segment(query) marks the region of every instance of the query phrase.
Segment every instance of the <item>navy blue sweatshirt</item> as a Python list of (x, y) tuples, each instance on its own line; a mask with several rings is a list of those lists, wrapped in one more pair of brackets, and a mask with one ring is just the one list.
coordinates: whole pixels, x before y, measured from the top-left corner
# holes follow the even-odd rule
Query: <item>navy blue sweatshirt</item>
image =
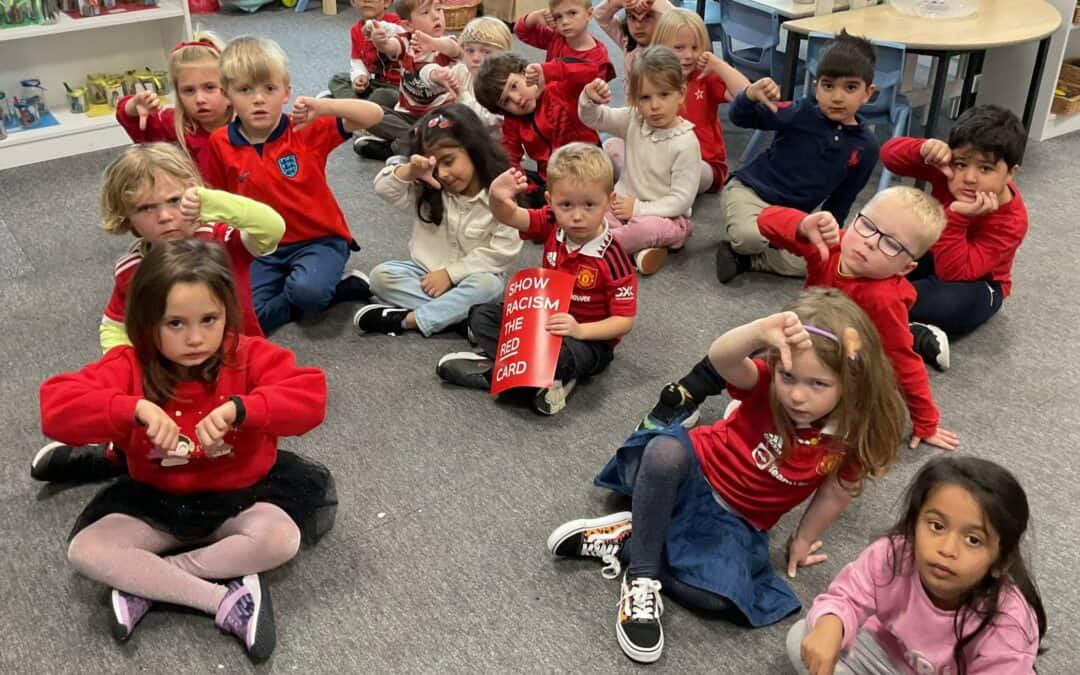
[(872, 131), (861, 123), (848, 126), (831, 121), (821, 111), (815, 98), (811, 96), (795, 102), (779, 102), (776, 114), (763, 105), (751, 101), (741, 92), (730, 105), (730, 120), (739, 127), (777, 131), (775, 139), (769, 148), (750, 163), (732, 174), (770, 205), (790, 207), (810, 212), (820, 205), (822, 210), (831, 212), (840, 224), (844, 223), (854, 200), (869, 178), (879, 158), (879, 145)]

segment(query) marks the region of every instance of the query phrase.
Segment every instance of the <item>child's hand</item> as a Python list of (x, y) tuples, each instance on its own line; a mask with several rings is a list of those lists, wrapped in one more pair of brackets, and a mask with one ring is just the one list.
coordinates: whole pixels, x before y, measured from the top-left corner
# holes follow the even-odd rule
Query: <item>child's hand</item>
[(190, 222), (198, 221), (201, 213), (201, 199), (199, 195), (198, 188), (190, 187), (182, 195), (179, 207), (182, 217)]
[(389, 36), (386, 30), (379, 21), (369, 21), (364, 24), (363, 31), (368, 38), (380, 51), (385, 48), (389, 41)]
[(698, 57), (697, 66), (701, 71), (697, 79), (705, 79), (711, 75), (720, 76), (722, 72), (721, 67), (723, 63), (721, 59), (711, 52), (704, 52)]
[(931, 436), (924, 438), (912, 434), (909, 444), (909, 448), (914, 449), (922, 442), (949, 451), (955, 450), (958, 446), (959, 442), (958, 435), (955, 433), (939, 426)]
[(542, 65), (537, 63), (531, 63), (526, 66), (525, 73), (526, 86), (537, 86), (542, 88), (545, 82), (542, 67)]
[(198, 422), (195, 428), (197, 439), (204, 449), (212, 449), (220, 446), (224, 437), (233, 426), (237, 416), (236, 404), (230, 400), (214, 409)]
[(585, 86), (583, 90), (589, 100), (598, 105), (605, 105), (611, 103), (612, 97), (610, 87), (603, 79), (597, 78)]
[(788, 546), (788, 568), (787, 573), (790, 578), (795, 578), (798, 567), (808, 567), (828, 560), (828, 555), (823, 553), (817, 553), (824, 544), (821, 540), (810, 542), (804, 540), (796, 534), (789, 539)]
[(179, 427), (168, 414), (155, 404), (145, 399), (140, 399), (136, 405), (135, 412), (135, 417), (137, 421), (145, 426), (147, 435), (153, 445), (168, 453), (176, 452), (179, 439)]
[(443, 66), (438, 66), (430, 70), (430, 77), (431, 81), (446, 90), (451, 92), (456, 96), (460, 95), (459, 86), (450, 69)]
[(352, 80), (352, 84), (354, 91), (359, 94), (366, 90), (370, 80), (370, 76), (367, 74), (361, 74)]
[(526, 175), (521, 170), (512, 167), (501, 174), (493, 181), (489, 187), (489, 196), (490, 200), (505, 202), (513, 202), (518, 194), (525, 191), (528, 187), (528, 181)]
[(955, 200), (950, 204), (949, 209), (954, 212), (964, 216), (973, 217), (996, 211), (999, 207), (999, 202), (996, 194), (991, 192), (977, 192), (974, 201), (968, 202)]
[(800, 653), (801, 659), (811, 675), (833, 675), (840, 653), (843, 640), (843, 623), (835, 614), (827, 614), (818, 619), (813, 630), (802, 640)]
[(139, 129), (145, 132), (147, 121), (149, 115), (159, 113), (163, 108), (157, 94), (152, 91), (141, 91), (132, 96), (126, 107), (129, 116), (134, 108), (134, 113), (138, 115), (139, 119)]
[(945, 142), (938, 139), (926, 139), (920, 147), (920, 154), (925, 164), (932, 166), (938, 169), (948, 178), (952, 178), (953, 174), (951, 166), (951, 149)]
[(612, 205), (612, 211), (619, 220), (623, 222), (627, 222), (633, 217), (636, 200), (632, 197), (616, 196)]
[(781, 359), (781, 364), (786, 371), (792, 368), (791, 353), (793, 349), (806, 349), (812, 346), (809, 334), (805, 329), (795, 312), (788, 311), (771, 315), (757, 321), (760, 339), (770, 347), (778, 349)]
[(313, 97), (300, 96), (294, 102), (292, 111), (290, 115), (291, 120), (297, 130), (301, 129), (313, 122), (321, 116), (321, 110), (323, 103), (323, 99), (311, 98)]
[(420, 278), (421, 289), (429, 296), (434, 298), (438, 297), (450, 289), (453, 285), (447, 270), (444, 268), (429, 272)]
[(545, 324), (545, 329), (552, 334), (565, 337), (571, 337), (577, 339), (582, 339), (582, 330), (581, 326), (573, 316), (566, 312), (554, 314), (550, 317)]
[(409, 169), (411, 180), (419, 180), (437, 189), (441, 189), (441, 186), (434, 176), (434, 172), (436, 165), (436, 160), (434, 156), (427, 157), (415, 154), (409, 158)]
[(841, 240), (839, 234), (840, 228), (835, 218), (830, 212), (825, 211), (808, 214), (798, 225), (797, 234), (806, 239), (816, 246), (820, 257), (823, 262), (829, 258), (829, 246), (836, 244)]
[(780, 87), (769, 77), (765, 77), (754, 82), (744, 90), (748, 99), (765, 105), (771, 112), (775, 113), (778, 109), (775, 102), (780, 100)]
[(541, 16), (543, 25), (549, 29), (553, 31), (557, 31), (557, 25), (550, 9), (543, 9)]
[(431, 52), (435, 51), (435, 38), (422, 31), (415, 31), (412, 35), (410, 43), (410, 51), (414, 57), (420, 57)]

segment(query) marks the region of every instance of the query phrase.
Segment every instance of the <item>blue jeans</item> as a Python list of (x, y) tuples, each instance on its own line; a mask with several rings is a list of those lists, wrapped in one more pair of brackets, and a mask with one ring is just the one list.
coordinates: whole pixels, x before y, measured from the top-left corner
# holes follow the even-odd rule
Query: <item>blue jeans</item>
[(501, 299), (505, 283), (505, 274), (482, 272), (470, 274), (440, 296), (433, 298), (423, 291), (419, 279), (429, 271), (413, 261), (388, 261), (376, 266), (370, 273), (371, 292), (387, 303), (414, 311), (414, 316), (418, 329), (427, 337), (465, 320), (471, 307), (475, 305), (493, 302)]
[(348, 242), (340, 237), (329, 236), (278, 247), (274, 253), (255, 258), (250, 265), (250, 277), (253, 303), (261, 328), (267, 333), (298, 318), (303, 312), (323, 310), (330, 305), (350, 252)]

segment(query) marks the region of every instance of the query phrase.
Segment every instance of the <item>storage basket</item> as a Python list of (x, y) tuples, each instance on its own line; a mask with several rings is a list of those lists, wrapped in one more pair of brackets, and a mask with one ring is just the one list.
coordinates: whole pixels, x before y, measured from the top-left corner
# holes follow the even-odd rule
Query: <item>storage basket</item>
[(446, 31), (460, 31), (464, 29), (467, 23), (477, 16), (479, 8), (481, 4), (480, 0), (467, 0), (465, 4), (443, 4), (445, 27)]
[(1069, 115), (1080, 112), (1080, 65), (1063, 62), (1055, 89), (1063, 91), (1064, 95), (1055, 94), (1051, 108), (1052, 114)]

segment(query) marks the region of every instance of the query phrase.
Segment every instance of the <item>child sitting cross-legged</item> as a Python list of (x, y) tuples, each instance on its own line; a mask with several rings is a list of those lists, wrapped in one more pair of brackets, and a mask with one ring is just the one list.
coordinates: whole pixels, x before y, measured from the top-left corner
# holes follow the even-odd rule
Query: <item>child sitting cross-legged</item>
[(599, 135), (580, 121), (578, 113), (578, 99), (584, 87), (598, 76), (596, 65), (586, 62), (562, 61), (532, 64), (512, 52), (488, 56), (474, 78), (475, 95), (480, 104), (493, 113), (504, 116), (501, 142), (513, 167), (522, 171), (521, 160), (526, 153), (536, 164), (536, 172), (526, 172), (529, 183), (525, 196), (528, 207), (543, 207), (546, 187), (548, 161), (554, 151), (564, 145), (578, 141), (599, 145)]
[(860, 122), (856, 112), (872, 97), (876, 58), (872, 43), (842, 31), (821, 56), (812, 94), (796, 102), (777, 102), (780, 88), (768, 77), (753, 83), (735, 98), (728, 112), (733, 123), (741, 127), (777, 131), (772, 145), (748, 164), (736, 170), (723, 189), (722, 218), (730, 242), (723, 242), (717, 250), (716, 271), (719, 282), (728, 283), (740, 273), (753, 270), (792, 276), (804, 276), (806, 265), (799, 257), (770, 246), (758, 227), (757, 216), (770, 205), (790, 207), (809, 212), (818, 207), (832, 214), (838, 223), (845, 223), (852, 203), (869, 178), (878, 160), (878, 143), (872, 130)]
[(400, 74), (394, 61), (379, 51), (369, 37), (375, 27), (379, 27), (390, 36), (405, 31), (397, 14), (387, 11), (390, 0), (351, 0), (350, 4), (357, 10), (360, 18), (350, 29), (350, 71), (334, 74), (327, 85), (332, 98), (357, 98), (366, 99), (384, 107), (392, 108), (397, 103)]
[[(551, 157), (548, 206), (530, 211), (518, 206), (514, 198), (527, 187), (524, 174), (512, 168), (498, 177), (490, 187), (491, 210), (496, 219), (519, 230), (522, 238), (544, 243), (543, 266), (572, 274), (575, 280), (568, 312), (552, 315), (545, 329), (563, 338), (552, 385), (534, 392), (533, 407), (539, 414), (552, 415), (563, 409), (578, 380), (598, 374), (607, 368), (614, 356), (614, 348), (633, 327), (637, 301), (637, 283), (631, 259), (608, 230), (604, 215), (613, 198), (613, 170), (609, 159), (598, 146), (574, 142), (557, 150)], [(503, 311), (501, 302), (475, 306), (469, 312), (468, 331), (483, 353), (457, 352), (441, 357), (437, 369), (439, 377), (453, 384), (486, 390), (490, 388)]]
[(589, 33), (589, 24), (593, 14), (592, 2), (588, 0), (549, 0), (548, 8), (536, 10), (520, 18), (514, 26), (514, 33), (524, 43), (537, 48), (546, 50), (545, 62), (567, 59), (591, 62), (596, 66), (600, 77), (607, 81), (614, 79), (616, 75), (605, 45)]
[(408, 330), (418, 330), (426, 337), (450, 328), (462, 328), (470, 307), (501, 299), (507, 270), (523, 246), (517, 232), (492, 216), (488, 186), (509, 167), (501, 148), (483, 129), (478, 117), (462, 104), (450, 104), (429, 113), (416, 124), (409, 163), (384, 168), (375, 178), (375, 192), (393, 205), (417, 213), (409, 243), (410, 261), (387, 261), (376, 266), (370, 273), (371, 292), (386, 304), (370, 304), (357, 311), (353, 323), (359, 331), (396, 335)]
[(950, 366), (949, 338), (970, 333), (995, 315), (1012, 290), (1011, 271), (1015, 255), (1027, 232), (1029, 221), (1025, 203), (1014, 181), (1027, 141), (1026, 131), (1014, 113), (998, 106), (981, 105), (964, 112), (950, 130), (948, 143), (936, 139), (894, 138), (882, 146), (882, 163), (893, 173), (931, 182), (932, 194), (946, 207), (947, 225), (938, 241), (919, 262), (919, 266), (909, 276), (918, 294), (909, 314), (916, 350), (926, 362), (944, 371)]
[(579, 114), (583, 122), (599, 131), (625, 140), (624, 165), (615, 188), (616, 197), (606, 216), (613, 235), (634, 259), (639, 271), (646, 275), (656, 273), (670, 249), (682, 249), (692, 233), (691, 208), (698, 191), (702, 169), (700, 148), (691, 123), (678, 115), (685, 98), (686, 86), (681, 63), (668, 47), (652, 46), (643, 51), (634, 61), (629, 78), (628, 99), (633, 107), (611, 108), (611, 88), (600, 78), (587, 85), (579, 98)]

